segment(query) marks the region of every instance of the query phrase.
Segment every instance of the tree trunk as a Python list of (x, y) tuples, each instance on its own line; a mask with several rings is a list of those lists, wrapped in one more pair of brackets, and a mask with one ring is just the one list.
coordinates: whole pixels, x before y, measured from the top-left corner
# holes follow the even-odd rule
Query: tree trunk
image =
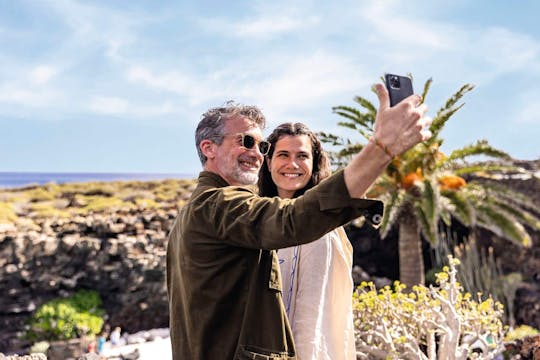
[(400, 282), (406, 285), (409, 290), (415, 285), (423, 285), (425, 281), (424, 266), (421, 244), (420, 229), (418, 223), (411, 205), (405, 207), (405, 211), (402, 212), (399, 222), (399, 260)]

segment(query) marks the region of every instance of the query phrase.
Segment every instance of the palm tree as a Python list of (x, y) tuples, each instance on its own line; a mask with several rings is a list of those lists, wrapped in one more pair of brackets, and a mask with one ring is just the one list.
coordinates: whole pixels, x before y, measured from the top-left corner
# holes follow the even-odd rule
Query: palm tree
[[(473, 89), (473, 85), (465, 84), (437, 111), (430, 129), (433, 134), (431, 139), (417, 145), (391, 162), (384, 173), (369, 190), (368, 195), (385, 201), (385, 210), (380, 230), (383, 239), (394, 226), (398, 231), (400, 281), (409, 287), (424, 283), (424, 266), (421, 248), (422, 236), (434, 246), (439, 240), (439, 226), (443, 223), (450, 227), (453, 219), (470, 228), (479, 227), (486, 228), (511, 241), (524, 246), (531, 246), (531, 238), (523, 224), (540, 229), (539, 213), (532, 201), (509, 188), (495, 182), (478, 181), (479, 177), (488, 177), (492, 174), (510, 171), (526, 171), (512, 165), (508, 154), (494, 148), (483, 140), (453, 151), (447, 156), (440, 151), (443, 140), (440, 134), (445, 124), (464, 104), (458, 104), (461, 98)], [(365, 143), (354, 142), (346, 138), (322, 132), (321, 140), (332, 145), (339, 150), (330, 153), (333, 164), (337, 167), (344, 165), (352, 155), (360, 150), (371, 137), (377, 109), (365, 98), (357, 96), (353, 99), (362, 109), (340, 105), (333, 108), (333, 112), (346, 119), (337, 125), (355, 130), (365, 138)], [(422, 96), (425, 100), (432, 82), (430, 78), (424, 85)]]

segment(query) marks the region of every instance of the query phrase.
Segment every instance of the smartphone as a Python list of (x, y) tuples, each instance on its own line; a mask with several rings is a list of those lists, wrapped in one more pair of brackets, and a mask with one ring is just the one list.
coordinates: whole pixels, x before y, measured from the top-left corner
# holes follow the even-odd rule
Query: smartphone
[(391, 107), (399, 103), (399, 102), (413, 94), (412, 81), (410, 77), (397, 75), (393, 74), (385, 74), (385, 82), (389, 95)]

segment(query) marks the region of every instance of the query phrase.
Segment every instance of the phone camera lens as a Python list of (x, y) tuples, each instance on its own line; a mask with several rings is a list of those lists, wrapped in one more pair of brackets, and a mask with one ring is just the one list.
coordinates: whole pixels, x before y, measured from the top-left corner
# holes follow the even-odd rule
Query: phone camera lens
[(400, 87), (400, 80), (398, 76), (391, 76), (389, 80), (390, 84), (391, 87), (395, 89), (399, 89)]

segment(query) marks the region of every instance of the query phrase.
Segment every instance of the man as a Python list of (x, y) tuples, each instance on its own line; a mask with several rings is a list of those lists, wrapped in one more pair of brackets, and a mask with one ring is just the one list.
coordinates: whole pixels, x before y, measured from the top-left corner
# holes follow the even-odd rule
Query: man
[(199, 174), (198, 184), (189, 201), (182, 209), (170, 234), (167, 252), (167, 282), (169, 298), (171, 342), (173, 359), (296, 359), (291, 331), (281, 298), (281, 284), (279, 264), (274, 250), (314, 241), (327, 232), (360, 216), (371, 218), (382, 215), (382, 204), (378, 201), (362, 199), (367, 189), (386, 167), (392, 158), (432, 135), (425, 129), (431, 123), (423, 116), (428, 109), (415, 94), (394, 107), (389, 106), (388, 93), (383, 85), (376, 85), (380, 104), (373, 138), (345, 169), (336, 173), (297, 199), (266, 198), (257, 196), (251, 185), (256, 183), (258, 172), (269, 146), (261, 137), (266, 119), (256, 107), (231, 105), (209, 110), (203, 117), (196, 130), (196, 145), (204, 170)]

